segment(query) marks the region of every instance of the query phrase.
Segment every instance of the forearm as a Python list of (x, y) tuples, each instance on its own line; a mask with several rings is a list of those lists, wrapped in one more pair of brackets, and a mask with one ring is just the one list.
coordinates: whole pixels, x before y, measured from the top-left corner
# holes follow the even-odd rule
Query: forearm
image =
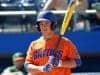
[(40, 70), (32, 69), (28, 69), (28, 75), (36, 75), (41, 72)]
[(43, 70), (43, 66), (38, 66), (31, 64), (25, 64), (25, 68), (26, 68), (28, 72), (33, 72), (31, 71), (38, 72), (42, 72)]
[(52, 0), (48, 0), (43, 9), (44, 10), (52, 9), (54, 6), (54, 1)]
[(62, 61), (62, 63), (61, 67), (70, 68), (76, 68), (77, 66), (76, 62), (74, 60), (68, 59), (69, 60)]

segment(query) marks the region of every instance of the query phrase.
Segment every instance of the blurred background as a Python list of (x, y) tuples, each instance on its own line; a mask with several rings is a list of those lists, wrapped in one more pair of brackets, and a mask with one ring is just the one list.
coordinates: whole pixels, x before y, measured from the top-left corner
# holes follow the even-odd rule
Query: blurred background
[[(48, 0), (0, 0), (0, 74), (3, 70), (5, 67), (12, 65), (12, 54), (17, 52), (21, 52), (26, 53), (26, 52), (31, 41), (36, 39), (41, 35), (37, 30), (36, 26), (35, 25), (37, 13), (43, 8), (45, 4)], [(73, 73), (81, 73), (86, 72), (84, 73), (91, 72), (100, 72), (100, 34), (100, 0), (80, 0), (81, 2), (81, 4), (77, 9), (72, 18), (69, 26), (64, 36), (69, 37), (75, 44), (81, 56), (82, 62), (82, 66), (78, 68), (73, 70)], [(55, 13), (57, 17), (58, 24), (55, 31), (59, 33), (59, 30), (63, 20), (64, 14), (64, 13), (57, 12), (59, 13)], [(70, 0), (66, 0), (67, 4)], [(57, 11), (56, 9), (55, 11)], [(60, 11), (62, 11), (61, 9)], [(97, 75), (96, 73), (95, 75)], [(100, 75), (99, 73), (98, 75)]]

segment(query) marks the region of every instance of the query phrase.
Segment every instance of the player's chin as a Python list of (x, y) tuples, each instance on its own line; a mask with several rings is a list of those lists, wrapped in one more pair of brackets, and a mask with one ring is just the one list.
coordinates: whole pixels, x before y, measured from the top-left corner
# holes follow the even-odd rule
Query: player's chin
[(49, 31), (47, 30), (41, 30), (42, 33), (45, 34)]

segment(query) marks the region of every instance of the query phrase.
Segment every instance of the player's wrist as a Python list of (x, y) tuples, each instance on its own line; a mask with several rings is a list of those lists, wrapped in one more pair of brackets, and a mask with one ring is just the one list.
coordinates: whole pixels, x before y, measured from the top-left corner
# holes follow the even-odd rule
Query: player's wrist
[(49, 63), (48, 63), (43, 67), (43, 71), (50, 71), (53, 67), (53, 65)]
[(31, 64), (25, 64), (25, 68), (28, 69), (38, 70), (43, 71), (43, 67), (45, 66), (38, 66)]
[(57, 67), (61, 67), (62, 65), (62, 60), (59, 60), (59, 63)]

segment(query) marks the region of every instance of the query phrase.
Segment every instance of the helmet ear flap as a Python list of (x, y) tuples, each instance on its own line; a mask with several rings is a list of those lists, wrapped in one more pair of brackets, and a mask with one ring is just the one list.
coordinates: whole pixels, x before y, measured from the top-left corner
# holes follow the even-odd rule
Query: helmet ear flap
[(37, 27), (38, 31), (41, 31), (39, 26)]
[(56, 27), (55, 23), (53, 22), (52, 21), (51, 28), (53, 31)]
[(37, 30), (40, 31), (42, 31), (40, 29), (39, 22), (37, 22), (36, 25)]

